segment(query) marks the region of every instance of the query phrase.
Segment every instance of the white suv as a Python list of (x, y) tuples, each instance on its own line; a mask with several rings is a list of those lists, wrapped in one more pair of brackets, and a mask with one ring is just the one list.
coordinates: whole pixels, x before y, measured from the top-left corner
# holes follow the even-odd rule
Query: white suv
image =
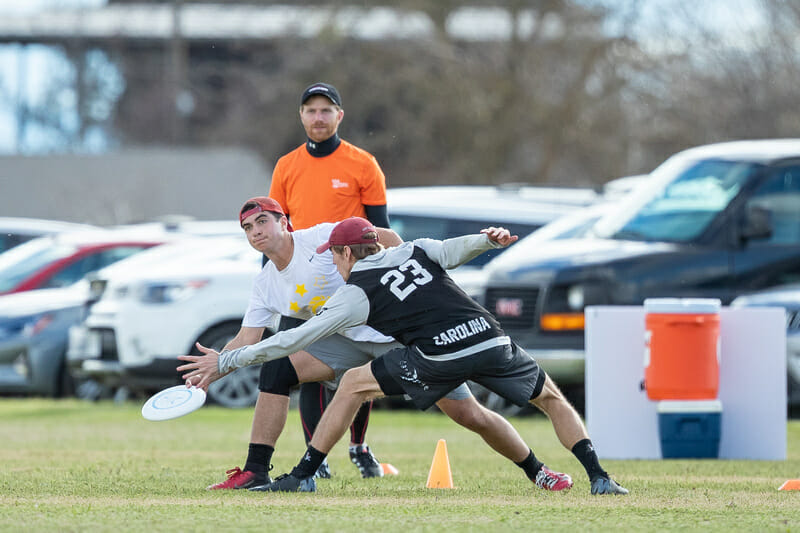
[[(102, 295), (93, 305), (84, 323), (71, 329), (67, 357), (72, 374), (79, 379), (91, 378), (111, 387), (137, 392), (150, 392), (181, 382), (176, 370), (178, 354), (196, 353), (195, 342), (217, 349), (222, 348), (238, 331), (247, 304), (253, 279), (261, 266), (261, 255), (251, 248), (242, 233), (241, 237), (207, 238), (165, 245), (97, 273), (90, 281), (91, 291)], [(239, 371), (214, 384), (209, 393), (212, 400), (229, 407), (252, 405), (257, 395), (258, 373), (255, 367)]]

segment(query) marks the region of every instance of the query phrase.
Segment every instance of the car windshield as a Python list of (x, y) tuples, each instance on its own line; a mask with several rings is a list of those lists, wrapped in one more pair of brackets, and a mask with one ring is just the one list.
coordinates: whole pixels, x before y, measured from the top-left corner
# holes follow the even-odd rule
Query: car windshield
[(70, 255), (75, 252), (76, 248), (70, 245), (56, 244), (50, 239), (35, 239), (5, 252), (0, 257), (0, 293), (12, 290), (21, 282), (36, 272), (57, 260)]
[(689, 160), (668, 161), (653, 173), (652, 183), (620, 205), (619, 210), (601, 220), (594, 229), (594, 233), (601, 237), (623, 240), (689, 242), (701, 235), (739, 192), (743, 184), (762, 166), (751, 162), (719, 160)]

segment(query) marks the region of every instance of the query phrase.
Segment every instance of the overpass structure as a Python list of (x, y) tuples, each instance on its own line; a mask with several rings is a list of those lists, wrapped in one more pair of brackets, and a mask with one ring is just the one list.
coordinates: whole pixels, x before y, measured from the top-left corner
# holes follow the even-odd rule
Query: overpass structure
[[(434, 21), (424, 12), (382, 7), (348, 7), (227, 4), (188, 4), (175, 2), (158, 4), (116, 4), (94, 8), (52, 9), (40, 12), (15, 15), (7, 14), (0, 18), (0, 43), (63, 43), (75, 40), (99, 44), (112, 40), (133, 41), (162, 41), (174, 39), (176, 34), (189, 41), (236, 40), (269, 40), (289, 37), (314, 38), (327, 33), (365, 40), (392, 39), (422, 40), (435, 38), (437, 31)], [(538, 21), (535, 10), (523, 10), (514, 15), (502, 8), (486, 7), (466, 7), (455, 10), (447, 19), (445, 31), (449, 37), (467, 40), (505, 40), (514, 33), (519, 37), (530, 36), (541, 22), (539, 34), (544, 37), (555, 37), (561, 33), (557, 17), (551, 14)]]

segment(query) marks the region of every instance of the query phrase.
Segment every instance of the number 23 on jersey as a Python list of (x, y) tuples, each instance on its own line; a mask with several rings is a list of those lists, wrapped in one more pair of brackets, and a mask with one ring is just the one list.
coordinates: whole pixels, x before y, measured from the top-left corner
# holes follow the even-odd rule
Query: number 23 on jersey
[(432, 275), (414, 259), (410, 259), (394, 270), (387, 271), (380, 279), (381, 284), (385, 286), (388, 285), (390, 292), (401, 301), (405, 300), (419, 286), (425, 285), (433, 279)]

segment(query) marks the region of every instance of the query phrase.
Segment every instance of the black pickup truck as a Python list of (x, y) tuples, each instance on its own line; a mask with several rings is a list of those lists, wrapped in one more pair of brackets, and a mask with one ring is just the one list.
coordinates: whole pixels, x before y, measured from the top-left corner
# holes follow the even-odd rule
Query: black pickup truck
[(592, 227), (587, 238), (553, 240), (526, 247), (525, 239), (487, 265), (488, 281), (482, 302), (494, 313), (507, 333), (536, 359), (580, 407), (584, 381), (584, 307), (592, 305), (641, 305), (646, 297), (714, 297), (727, 304), (736, 296), (768, 287), (800, 281), (800, 139), (729, 142), (693, 148), (674, 155), (653, 171), (648, 179)]

